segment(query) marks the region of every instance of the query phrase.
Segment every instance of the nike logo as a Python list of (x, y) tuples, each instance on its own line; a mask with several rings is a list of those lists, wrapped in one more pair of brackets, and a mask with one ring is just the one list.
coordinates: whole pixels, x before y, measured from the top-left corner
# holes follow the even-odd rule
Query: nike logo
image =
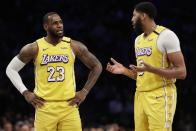
[(164, 96), (157, 96), (154, 98), (158, 99)]
[(47, 50), (49, 48), (43, 48), (43, 51)]
[(66, 47), (61, 47), (61, 49), (69, 49)]
[(152, 38), (150, 39), (148, 39), (148, 41), (152, 41), (154, 39)]

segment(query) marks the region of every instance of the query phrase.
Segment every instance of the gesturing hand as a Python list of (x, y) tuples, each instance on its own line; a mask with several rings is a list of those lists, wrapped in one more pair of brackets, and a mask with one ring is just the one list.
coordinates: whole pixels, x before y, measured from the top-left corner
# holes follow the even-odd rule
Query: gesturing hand
[(146, 63), (143, 61), (141, 61), (139, 65), (141, 66), (130, 65), (129, 67), (132, 69), (135, 69), (135, 71), (140, 72), (149, 71), (149, 73), (152, 69), (152, 66), (151, 65)]
[(35, 108), (43, 106), (45, 101), (43, 98), (37, 96), (32, 92), (28, 91), (24, 91), (23, 95), (24, 95), (26, 101), (34, 106)]
[(123, 74), (124, 70), (125, 67), (121, 64), (117, 62), (117, 61), (112, 58), (111, 59), (112, 64), (111, 64), (108, 62), (106, 69), (108, 71), (114, 74)]

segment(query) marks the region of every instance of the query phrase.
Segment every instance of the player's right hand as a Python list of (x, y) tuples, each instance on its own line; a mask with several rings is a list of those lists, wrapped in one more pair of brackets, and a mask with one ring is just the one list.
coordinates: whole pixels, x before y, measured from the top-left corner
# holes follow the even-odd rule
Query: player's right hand
[(112, 64), (111, 65), (109, 61), (106, 68), (107, 72), (108, 71), (114, 74), (123, 74), (125, 69), (125, 67), (121, 64), (112, 58), (111, 59)]
[(24, 91), (23, 96), (24, 96), (26, 101), (31, 104), (36, 108), (43, 106), (45, 101), (44, 99), (35, 95), (34, 93), (27, 90), (28, 91)]

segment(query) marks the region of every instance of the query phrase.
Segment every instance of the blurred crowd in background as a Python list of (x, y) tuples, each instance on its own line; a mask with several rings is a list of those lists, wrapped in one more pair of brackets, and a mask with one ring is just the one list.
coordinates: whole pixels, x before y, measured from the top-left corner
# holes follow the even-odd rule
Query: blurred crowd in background
[[(100, 0), (98, 1), (84, 0), (15, 0), (7, 0), (0, 6), (0, 58), (1, 62), (0, 67), (0, 131), (33, 131), (34, 111), (33, 107), (26, 102), (22, 96), (11, 83), (5, 74), (5, 69), (9, 62), (20, 50), (24, 45), (32, 42), (41, 37), (46, 36), (42, 26), (42, 18), (45, 13), (53, 11), (58, 12), (63, 19), (65, 36), (71, 37), (73, 39), (78, 40), (84, 43), (92, 53), (96, 55), (101, 62), (104, 69), (111, 56), (128, 67), (129, 64), (135, 64), (134, 43), (136, 35), (133, 31), (131, 24), (132, 11), (135, 4), (140, 1), (134, 0)], [(150, 0), (158, 7), (158, 16), (155, 21), (159, 24), (167, 27), (174, 31), (179, 37), (181, 44), (181, 48), (184, 55), (188, 73), (187, 79), (176, 83), (177, 87), (178, 97), (177, 108), (174, 120), (173, 131), (196, 131), (195, 125), (196, 107), (194, 101), (196, 98), (196, 80), (193, 75), (196, 70), (196, 53), (194, 53), (196, 41), (195, 37), (196, 35), (196, 10), (192, 1), (162, 0)], [(120, 75), (112, 75), (104, 70), (99, 80), (91, 91), (87, 97), (85, 102), (80, 106), (80, 110), (84, 131), (132, 131), (134, 128), (133, 107), (135, 87), (135, 81)], [(76, 58), (75, 70), (77, 86), (77, 90), (80, 90), (86, 81), (88, 73), (88, 69)], [(29, 63), (20, 73), (25, 84), (33, 92), (34, 85), (33, 62)]]

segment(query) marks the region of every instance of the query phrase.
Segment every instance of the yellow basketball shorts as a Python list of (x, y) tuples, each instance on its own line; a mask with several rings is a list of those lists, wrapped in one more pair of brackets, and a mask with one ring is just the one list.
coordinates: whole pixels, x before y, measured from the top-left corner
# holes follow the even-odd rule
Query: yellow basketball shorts
[(74, 106), (69, 106), (67, 101), (63, 101), (59, 102), (59, 101), (57, 102), (46, 102), (43, 107), (39, 108), (36, 109), (35, 118), (35, 131), (82, 131), (81, 121), (78, 109)]
[(176, 100), (177, 98), (176, 89), (175, 85), (169, 85), (169, 86), (162, 88), (157, 89), (152, 91), (144, 92), (136, 91), (135, 95), (134, 106), (134, 113), (135, 127), (135, 131), (172, 131), (172, 124), (175, 111), (176, 107)]

